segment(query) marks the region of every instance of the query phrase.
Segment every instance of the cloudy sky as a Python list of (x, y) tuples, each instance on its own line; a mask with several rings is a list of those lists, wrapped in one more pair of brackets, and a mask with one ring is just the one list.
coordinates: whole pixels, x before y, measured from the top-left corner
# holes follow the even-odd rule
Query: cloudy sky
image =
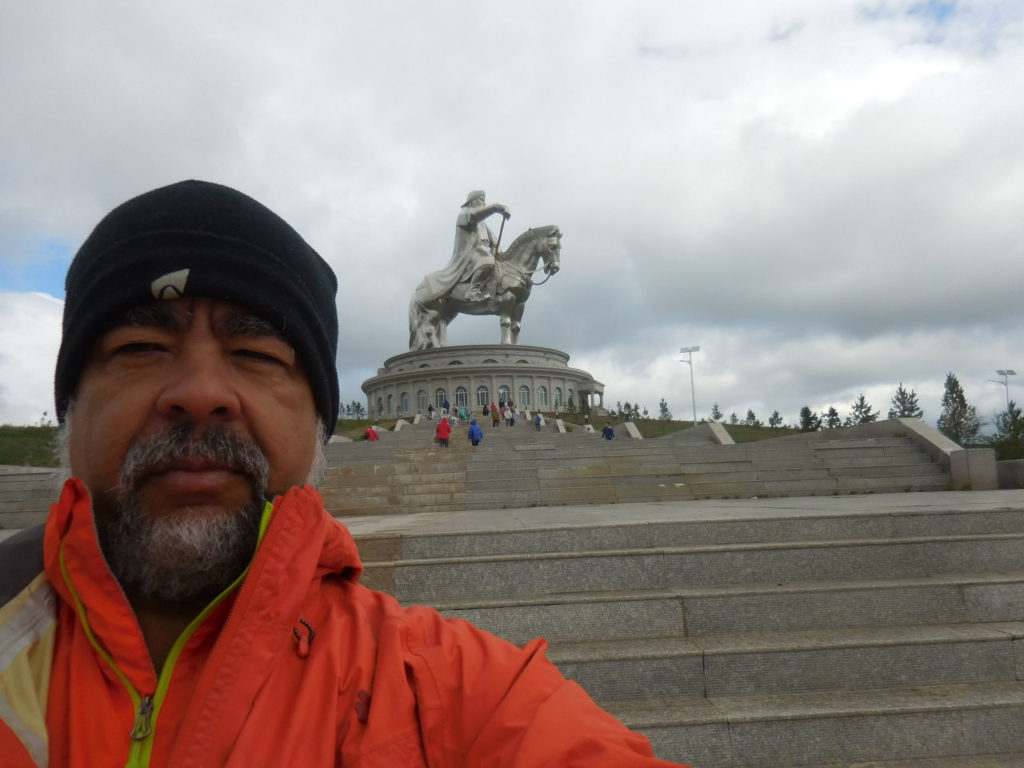
[[(562, 272), (534, 292), (526, 309), (521, 342), (563, 349), (606, 385), (606, 402), (637, 401), (655, 413), (662, 397), (679, 418), (691, 414), (689, 371), (678, 348), (700, 344), (694, 359), (697, 412), (780, 413), (793, 424), (802, 405), (846, 413), (860, 392), (883, 415), (899, 381), (916, 391), (929, 421), (937, 419), (944, 375), (953, 370), (983, 417), (1006, 407), (996, 368), (1019, 368), (1009, 396), (1024, 401), (1024, 273), (1024, 5), (1018, 0), (770, 0), (582, 2), (354, 2), (349, 0), (150, 3), (42, 0), (4, 5), (0, 21), (0, 423), (34, 423), (52, 409), (52, 367), (59, 336), (64, 272), (75, 250), (107, 209), (142, 191), (188, 177), (235, 185), (281, 213), (332, 264), (340, 279), (342, 401), (363, 400), (360, 384), (408, 344), (407, 303), (418, 281), (450, 258), (456, 214), (468, 191), (479, 187), (512, 210), (504, 242), (530, 226), (555, 223), (563, 229)], [(459, 317), (448, 330), (452, 344), (497, 342), (498, 319)]]

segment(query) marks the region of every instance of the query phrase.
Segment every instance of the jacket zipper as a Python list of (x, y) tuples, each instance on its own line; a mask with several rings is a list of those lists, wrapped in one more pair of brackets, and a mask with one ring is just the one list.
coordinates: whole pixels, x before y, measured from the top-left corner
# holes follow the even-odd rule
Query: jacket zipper
[[(64, 559), (64, 543), (60, 543), (59, 562), (63, 577), (74, 600), (79, 618), (87, 637), (94, 649), (106, 662), (125, 687), (136, 713), (130, 734), (131, 744), (126, 768), (146, 768), (149, 764), (153, 743), (153, 732), (158, 714), (169, 685), (174, 666), (185, 644), (197, 628), (227, 596), (242, 583), (252, 563), (190, 623), (174, 643), (159, 675), (155, 692), (151, 695), (141, 695), (118, 667), (112, 656), (106, 651), (95, 637), (87, 620), (84, 607), (71, 581)], [(260, 523), (257, 544), (257, 550), (269, 525), (273, 504), (268, 501), (265, 505)]]
[(133, 729), (132, 728), (131, 737), (133, 741), (141, 741), (148, 737), (152, 732), (153, 697), (149, 696), (143, 696), (140, 700)]

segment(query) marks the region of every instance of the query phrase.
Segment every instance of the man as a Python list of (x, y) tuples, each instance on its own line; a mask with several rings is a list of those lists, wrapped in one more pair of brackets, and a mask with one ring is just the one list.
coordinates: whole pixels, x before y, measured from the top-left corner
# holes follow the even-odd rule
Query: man
[(471, 277), (470, 288), (466, 296), (466, 301), (484, 301), (492, 297), (487, 287), (494, 274), (496, 250), (498, 242), (484, 220), (497, 212), (506, 220), (511, 217), (507, 206), (500, 204), (486, 205), (485, 191), (477, 190), (469, 193), (457, 220), (453, 260), (468, 264), (467, 270)]
[(545, 660), (540, 639), (521, 648), (423, 607), (402, 608), (391, 597), (359, 586), (361, 565), (351, 534), (328, 514), (311, 484), (338, 413), (336, 279), (328, 265), (290, 226), (256, 201), (226, 187), (191, 180), (130, 199), (105, 217), (78, 251), (67, 275), (64, 332), (56, 368), (55, 395), (71, 477), (41, 531), (28, 529), (0, 545), (0, 758), (4, 766), (363, 766), (658, 766), (645, 739), (625, 729)]
[(611, 440), (614, 439), (615, 435), (613, 427), (607, 421), (602, 431), (602, 437), (607, 440)]

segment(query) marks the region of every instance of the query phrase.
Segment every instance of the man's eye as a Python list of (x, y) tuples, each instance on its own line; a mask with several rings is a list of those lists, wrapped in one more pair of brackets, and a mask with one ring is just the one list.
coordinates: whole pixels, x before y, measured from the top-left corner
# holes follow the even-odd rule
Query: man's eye
[(112, 355), (125, 355), (130, 356), (135, 355), (139, 355), (151, 352), (160, 351), (164, 349), (163, 345), (155, 342), (131, 342), (118, 345), (112, 350)]
[(265, 362), (284, 366), (287, 364), (281, 359), (275, 355), (253, 349), (245, 348), (234, 350), (234, 355), (261, 362)]

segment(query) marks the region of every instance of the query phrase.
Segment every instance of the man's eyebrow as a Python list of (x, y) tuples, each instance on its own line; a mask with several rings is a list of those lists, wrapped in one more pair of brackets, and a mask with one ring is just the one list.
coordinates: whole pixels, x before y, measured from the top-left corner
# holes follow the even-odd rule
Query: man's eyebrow
[(223, 321), (223, 330), (231, 335), (251, 337), (271, 336), (286, 341), (281, 331), (274, 327), (272, 323), (259, 316), (247, 313), (240, 312), (227, 315)]
[(134, 306), (128, 309), (119, 315), (115, 315), (108, 325), (108, 329), (127, 326), (140, 327), (151, 327), (175, 331), (181, 329), (181, 317), (169, 307), (154, 303)]

